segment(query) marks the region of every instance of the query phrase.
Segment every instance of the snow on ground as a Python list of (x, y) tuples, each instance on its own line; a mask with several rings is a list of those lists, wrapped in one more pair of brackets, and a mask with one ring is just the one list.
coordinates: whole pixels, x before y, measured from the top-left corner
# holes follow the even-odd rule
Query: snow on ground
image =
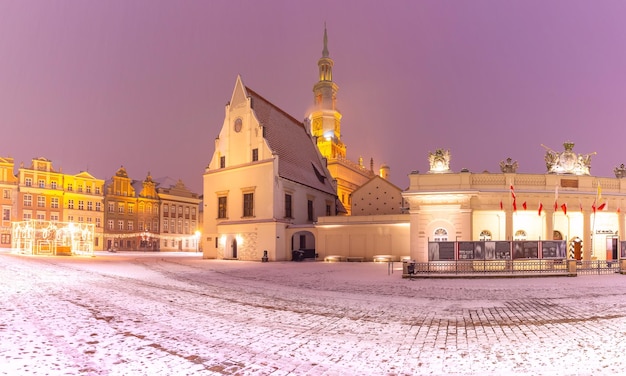
[(390, 274), (387, 263), (255, 262), (204, 260), (196, 253), (97, 253), (95, 257), (20, 256), (0, 250), (0, 375), (450, 375), (585, 375), (620, 374), (626, 370), (626, 276), (612, 275), (547, 278), (402, 280), (400, 262)]

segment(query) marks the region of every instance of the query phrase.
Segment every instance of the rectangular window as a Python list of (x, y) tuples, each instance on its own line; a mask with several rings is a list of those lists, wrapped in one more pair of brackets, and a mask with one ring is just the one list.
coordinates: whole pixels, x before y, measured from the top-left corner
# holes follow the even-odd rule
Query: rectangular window
[(125, 211), (124, 204), (122, 203), (118, 203), (118, 212), (120, 213), (124, 213)]
[(243, 216), (246, 217), (250, 217), (254, 216), (254, 194), (252, 193), (245, 193), (243, 199)]
[(95, 189), (95, 193), (98, 194), (100, 194), (100, 188), (98, 185)]
[(134, 205), (130, 204), (128, 206), (128, 212), (129, 214), (133, 214), (134, 210)]
[(67, 187), (67, 191), (73, 191), (73, 187), (72, 184), (68, 184)]
[(112, 220), (108, 220), (107, 222), (107, 226), (109, 230), (114, 230), (114, 221)]
[(221, 196), (217, 198), (217, 218), (226, 218), (226, 211), (228, 200), (229, 199), (225, 196)]
[(11, 197), (11, 191), (7, 189), (3, 190), (3, 198), (6, 199), (10, 199)]
[(52, 197), (51, 200), (51, 208), (59, 208), (59, 198), (57, 197)]
[(38, 179), (38, 184), (39, 188), (45, 188), (45, 180), (41, 179), (39, 181)]
[(54, 181), (52, 182), (51, 183), (51, 188), (53, 189), (57, 189), (57, 183), (58, 182)]
[(32, 186), (32, 178), (25, 178), (25, 186), (30, 187)]
[(256, 149), (252, 149), (252, 161), (255, 162), (253, 161), (258, 161), (258, 148), (254, 148)]
[(74, 217), (71, 215), (68, 216), (68, 221), (71, 222), (75, 221), (74, 220)]
[(23, 219), (24, 221), (28, 221), (32, 219), (32, 213), (28, 212), (24, 212), (23, 215)]
[(78, 218), (78, 222), (80, 223), (84, 222), (84, 217), (80, 216)]
[(5, 221), (10, 221), (11, 217), (11, 212), (10, 208), (5, 208), (3, 209), (3, 213), (2, 220)]
[(168, 222), (166, 219), (163, 223), (163, 230), (166, 234), (167, 233), (169, 228), (168, 223)]
[(101, 218), (97, 217), (95, 219), (95, 226), (99, 228), (100, 226), (101, 228)]
[(96, 202), (96, 211), (101, 211), (101, 204), (100, 202)]
[(86, 193), (90, 194), (91, 192), (91, 187), (92, 186), (88, 185), (86, 187)]
[(78, 193), (79, 192), (82, 192), (83, 190), (83, 186), (79, 184), (77, 188)]
[(140, 232), (143, 228), (144, 230), (144, 222), (140, 220), (139, 222), (138, 220), (138, 230), (140, 230)]
[(58, 221), (59, 219), (59, 214), (57, 213), (51, 213), (50, 216), (50, 220), (53, 221)]
[(330, 216), (332, 215), (331, 212), (331, 204), (327, 203), (326, 206), (326, 216)]
[(114, 202), (109, 202), (108, 205), (108, 211), (109, 213), (113, 213), (114, 212), (114, 208), (115, 206)]
[(129, 231), (133, 231), (133, 223), (132, 221), (128, 221), (127, 226), (127, 230)]
[(74, 209), (74, 200), (68, 200), (68, 209)]
[(225, 168), (225, 156), (221, 156), (220, 159), (220, 168)]
[(40, 207), (45, 207), (46, 205), (46, 197), (44, 196), (38, 196), (37, 201), (37, 206)]
[(88, 211), (92, 211), (93, 209), (93, 202), (89, 201), (88, 203), (87, 201), (87, 209)]
[(311, 200), (307, 200), (307, 217), (308, 221), (313, 221), (314, 219), (313, 205), (313, 201)]
[(36, 219), (40, 221), (44, 221), (45, 219), (45, 213), (39, 213), (39, 211), (36, 215)]
[(290, 194), (285, 194), (285, 217), (288, 218), (293, 218), (292, 213), (292, 195)]
[(32, 196), (28, 194), (25, 194), (24, 197), (24, 206), (27, 207), (31, 207), (32, 205)]
[(84, 210), (84, 202), (83, 200), (79, 200), (78, 203), (78, 209), (80, 210)]
[(118, 230), (123, 231), (124, 229), (124, 221), (122, 220), (118, 220)]

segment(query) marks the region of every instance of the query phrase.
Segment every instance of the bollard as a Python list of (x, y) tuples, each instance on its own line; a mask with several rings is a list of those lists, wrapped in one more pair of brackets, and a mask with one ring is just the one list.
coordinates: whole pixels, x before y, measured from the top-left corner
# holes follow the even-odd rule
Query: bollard
[(267, 250), (264, 250), (264, 252), (262, 258), (262, 262), (268, 262), (268, 259)]
[(567, 266), (568, 276), (575, 277), (577, 276), (577, 261), (574, 259), (568, 259), (567, 262)]

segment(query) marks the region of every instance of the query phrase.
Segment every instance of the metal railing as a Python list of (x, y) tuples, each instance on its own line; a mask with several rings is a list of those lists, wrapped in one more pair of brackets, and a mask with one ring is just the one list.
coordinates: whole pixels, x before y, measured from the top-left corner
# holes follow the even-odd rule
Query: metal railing
[(457, 274), (557, 274), (568, 275), (567, 260), (533, 259), (531, 260), (479, 260), (435, 261), (420, 263), (407, 263), (407, 274), (419, 275), (422, 274), (435, 274), (439, 275), (450, 274), (456, 275)]
[(620, 265), (618, 260), (594, 260), (590, 261), (577, 261), (577, 274), (611, 274), (620, 272)]

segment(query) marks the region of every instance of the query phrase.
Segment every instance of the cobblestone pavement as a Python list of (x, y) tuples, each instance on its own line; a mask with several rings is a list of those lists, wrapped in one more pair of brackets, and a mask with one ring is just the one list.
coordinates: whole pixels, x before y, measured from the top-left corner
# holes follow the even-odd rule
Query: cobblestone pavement
[(270, 263), (202, 260), (196, 255), (133, 254), (99, 254), (94, 258), (19, 256), (0, 251), (0, 375), (344, 375), (495, 374), (584, 375), (617, 374), (626, 372), (626, 275), (543, 278), (464, 280), (402, 280), (399, 269), (390, 275), (386, 264), (301, 262)]

